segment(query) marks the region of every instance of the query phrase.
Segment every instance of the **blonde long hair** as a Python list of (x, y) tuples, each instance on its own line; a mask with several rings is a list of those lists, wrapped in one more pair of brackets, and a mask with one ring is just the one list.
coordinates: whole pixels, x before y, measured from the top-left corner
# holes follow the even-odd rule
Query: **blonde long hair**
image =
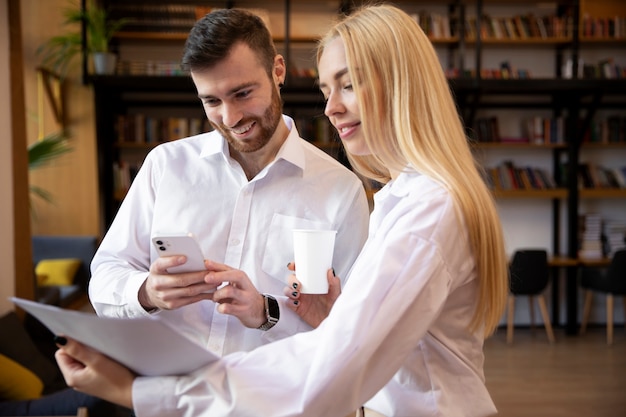
[(368, 156), (347, 155), (355, 170), (366, 177), (383, 182), (390, 180), (390, 170), (401, 171), (408, 165), (433, 178), (449, 190), (456, 204), (457, 212), (467, 226), (479, 279), (479, 296), (476, 309), (469, 326), (472, 331), (484, 327), (485, 336), (491, 335), (498, 325), (504, 309), (508, 292), (508, 277), (507, 262), (501, 225), (493, 198), (483, 180), (471, 151), (448, 84), (433, 46), (418, 24), (402, 10), (390, 5), (374, 5), (360, 8), (335, 25), (320, 42), (317, 53), (318, 64), (326, 44), (339, 36), (344, 43), (347, 63), (361, 112), (361, 119), (365, 140), (371, 152)]

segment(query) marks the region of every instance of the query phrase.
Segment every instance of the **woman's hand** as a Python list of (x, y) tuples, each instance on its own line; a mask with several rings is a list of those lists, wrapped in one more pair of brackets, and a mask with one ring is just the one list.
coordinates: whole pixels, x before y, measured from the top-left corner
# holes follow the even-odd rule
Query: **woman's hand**
[(136, 375), (127, 368), (95, 350), (88, 347), (76, 341), (58, 336), (55, 340), (60, 349), (55, 353), (55, 357), (67, 384), (78, 391), (107, 400), (125, 407), (132, 409), (132, 386)]
[[(329, 268), (327, 275), (329, 290), (327, 294), (302, 294), (299, 290), (301, 283), (297, 280), (296, 275), (293, 274), (288, 277), (288, 285), (284, 290), (284, 294), (291, 300), (288, 304), (289, 308), (295, 312), (308, 324), (315, 328), (327, 317), (336, 300), (341, 293), (341, 282), (339, 278), (335, 276), (333, 270)], [(288, 266), (289, 270), (295, 271), (295, 264), (291, 262)]]

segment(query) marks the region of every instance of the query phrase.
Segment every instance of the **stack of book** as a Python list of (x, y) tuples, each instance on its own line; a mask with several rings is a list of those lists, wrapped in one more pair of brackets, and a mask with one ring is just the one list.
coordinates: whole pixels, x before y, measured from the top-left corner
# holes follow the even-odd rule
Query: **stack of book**
[(607, 240), (607, 256), (612, 257), (614, 253), (618, 250), (626, 248), (626, 220), (607, 220), (605, 223), (605, 232)]
[(580, 258), (587, 259), (598, 259), (602, 258), (604, 254), (602, 240), (602, 217), (596, 213), (588, 213), (583, 215), (579, 216), (579, 239), (580, 245), (578, 255)]

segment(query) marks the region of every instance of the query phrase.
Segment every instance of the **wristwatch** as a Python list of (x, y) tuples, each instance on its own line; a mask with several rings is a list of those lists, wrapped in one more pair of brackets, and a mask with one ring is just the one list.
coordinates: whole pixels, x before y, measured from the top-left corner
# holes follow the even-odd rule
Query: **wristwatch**
[(266, 322), (257, 328), (260, 330), (266, 331), (272, 328), (279, 320), (280, 315), (280, 311), (278, 303), (276, 299), (270, 295), (266, 294), (262, 294), (264, 299), (265, 309)]

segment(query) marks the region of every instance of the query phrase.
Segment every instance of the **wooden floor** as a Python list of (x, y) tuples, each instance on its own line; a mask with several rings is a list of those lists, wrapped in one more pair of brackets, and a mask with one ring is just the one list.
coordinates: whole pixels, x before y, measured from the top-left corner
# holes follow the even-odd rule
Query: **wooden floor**
[(607, 347), (605, 328), (592, 328), (583, 336), (566, 336), (560, 329), (555, 329), (556, 343), (551, 346), (542, 327), (531, 329), (515, 329), (513, 345), (506, 344), (506, 329), (501, 329), (485, 343), (485, 374), (487, 385), (501, 417), (626, 417), (626, 329), (621, 325), (614, 329), (614, 344)]

